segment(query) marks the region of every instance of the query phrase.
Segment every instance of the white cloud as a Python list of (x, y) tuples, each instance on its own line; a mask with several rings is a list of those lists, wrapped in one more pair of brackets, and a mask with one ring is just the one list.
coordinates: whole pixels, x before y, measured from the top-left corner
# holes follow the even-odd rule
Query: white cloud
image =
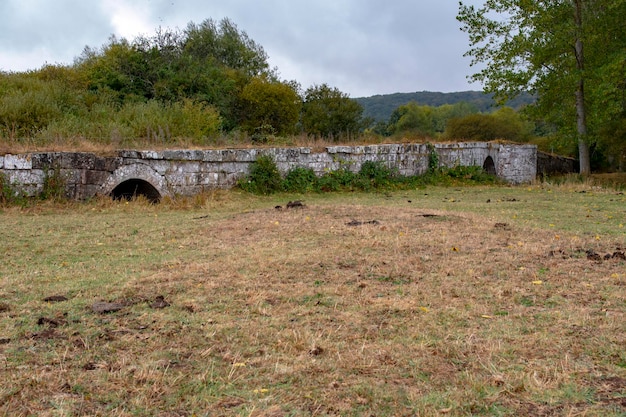
[[(0, 0), (0, 67), (6, 71), (21, 71), (38, 68), (47, 63), (71, 63), (82, 51), (84, 46), (101, 47), (112, 34), (132, 40), (139, 35), (152, 36), (157, 28), (184, 29), (188, 22), (200, 23), (209, 18), (218, 21), (227, 16), (268, 52), (271, 66), (277, 66), (282, 78), (299, 81), (304, 89), (314, 84), (326, 83), (356, 97), (367, 95), (425, 90), (438, 91), (456, 91), (480, 87), (467, 84), (466, 77), (471, 71), (468, 60), (461, 56), (467, 48), (467, 40), (455, 19), (458, 3), (451, 0), (428, 1), (424, 0), (314, 0), (54, 0)], [(466, 3), (481, 4), (482, 0), (465, 0)]]
[(152, 19), (151, 9), (149, 7), (149, 2), (142, 2), (122, 0), (102, 0), (101, 7), (108, 17), (113, 28), (115, 36), (126, 38), (130, 40), (140, 35), (148, 35), (153, 34), (157, 26)]

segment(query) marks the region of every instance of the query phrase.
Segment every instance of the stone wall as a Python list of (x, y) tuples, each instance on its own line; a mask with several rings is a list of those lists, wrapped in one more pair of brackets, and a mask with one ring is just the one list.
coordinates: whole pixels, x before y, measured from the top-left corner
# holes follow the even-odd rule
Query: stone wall
[(542, 177), (548, 175), (556, 175), (570, 173), (574, 173), (579, 171), (579, 162), (575, 159), (556, 155), (542, 152), (538, 152), (537, 157), (537, 175)]
[[(46, 176), (54, 170), (64, 178), (67, 184), (67, 195), (73, 198), (83, 199), (98, 195), (109, 195), (121, 185), (129, 181), (141, 181), (152, 187), (159, 196), (176, 195), (192, 195), (208, 189), (233, 187), (239, 178), (248, 174), (251, 164), (261, 155), (269, 155), (273, 157), (280, 171), (284, 173), (295, 167), (309, 167), (318, 175), (344, 168), (357, 172), (365, 161), (378, 161), (406, 176), (423, 174), (427, 171), (430, 151), (429, 144), (384, 144), (361, 146), (332, 146), (319, 153), (307, 147), (282, 148), (201, 150), (120, 150), (113, 156), (99, 156), (91, 153), (47, 152), (0, 156), (0, 170), (16, 188), (31, 195), (41, 191)], [(497, 176), (511, 183), (522, 183), (534, 180), (537, 173), (537, 151), (535, 146), (476, 142), (435, 144), (434, 148), (441, 166), (491, 166)]]

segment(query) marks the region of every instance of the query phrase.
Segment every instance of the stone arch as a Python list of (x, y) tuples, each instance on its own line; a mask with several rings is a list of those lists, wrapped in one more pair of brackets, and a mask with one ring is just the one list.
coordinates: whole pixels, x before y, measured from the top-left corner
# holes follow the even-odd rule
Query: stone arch
[(154, 203), (159, 202), (161, 198), (170, 194), (167, 185), (165, 177), (157, 173), (154, 169), (147, 165), (137, 163), (122, 166), (115, 170), (103, 185), (100, 194), (110, 196), (117, 199), (129, 199), (135, 196), (143, 195), (150, 201)]
[(493, 175), (497, 175), (497, 172), (495, 164), (493, 159), (491, 156), (487, 156), (483, 164), (483, 170), (488, 174)]
[(113, 189), (109, 195), (114, 199), (121, 199), (130, 200), (135, 197), (142, 195), (149, 201), (153, 203), (159, 202), (161, 198), (161, 194), (153, 185), (146, 181), (141, 179), (130, 179), (120, 183)]

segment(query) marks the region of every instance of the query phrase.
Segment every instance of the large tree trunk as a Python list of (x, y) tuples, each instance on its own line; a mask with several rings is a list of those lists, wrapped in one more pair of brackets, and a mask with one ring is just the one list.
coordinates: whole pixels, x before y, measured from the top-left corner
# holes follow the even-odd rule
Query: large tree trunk
[(580, 174), (586, 175), (591, 173), (590, 164), (590, 152), (587, 140), (586, 108), (584, 102), (584, 82), (581, 78), (576, 94), (577, 131), (578, 135), (578, 146), (579, 154)]
[(591, 170), (590, 165), (590, 156), (589, 145), (587, 139), (587, 131), (586, 110), (584, 88), (584, 51), (582, 37), (583, 24), (582, 11), (582, 0), (575, 0), (575, 21), (577, 32), (577, 38), (575, 44), (575, 52), (577, 65), (577, 69), (579, 73), (579, 81), (576, 92), (576, 105), (577, 125), (578, 141), (580, 173), (584, 175), (590, 174)]

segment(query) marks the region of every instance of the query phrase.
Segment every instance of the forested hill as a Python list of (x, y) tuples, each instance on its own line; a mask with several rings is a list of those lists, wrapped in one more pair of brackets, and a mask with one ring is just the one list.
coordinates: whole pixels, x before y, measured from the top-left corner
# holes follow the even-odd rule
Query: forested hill
[[(426, 105), (435, 107), (447, 104), (455, 104), (461, 102), (466, 102), (476, 106), (477, 110), (481, 112), (490, 112), (496, 105), (491, 94), (487, 94), (479, 91), (470, 91), (446, 93), (423, 91), (422, 92), (406, 93), (398, 93), (358, 98), (354, 99), (364, 108), (364, 117), (371, 117), (378, 121), (387, 121), (392, 113), (397, 107), (411, 102), (415, 102), (421, 105)], [(532, 96), (526, 94), (506, 104), (511, 107), (517, 109), (533, 101)]]

